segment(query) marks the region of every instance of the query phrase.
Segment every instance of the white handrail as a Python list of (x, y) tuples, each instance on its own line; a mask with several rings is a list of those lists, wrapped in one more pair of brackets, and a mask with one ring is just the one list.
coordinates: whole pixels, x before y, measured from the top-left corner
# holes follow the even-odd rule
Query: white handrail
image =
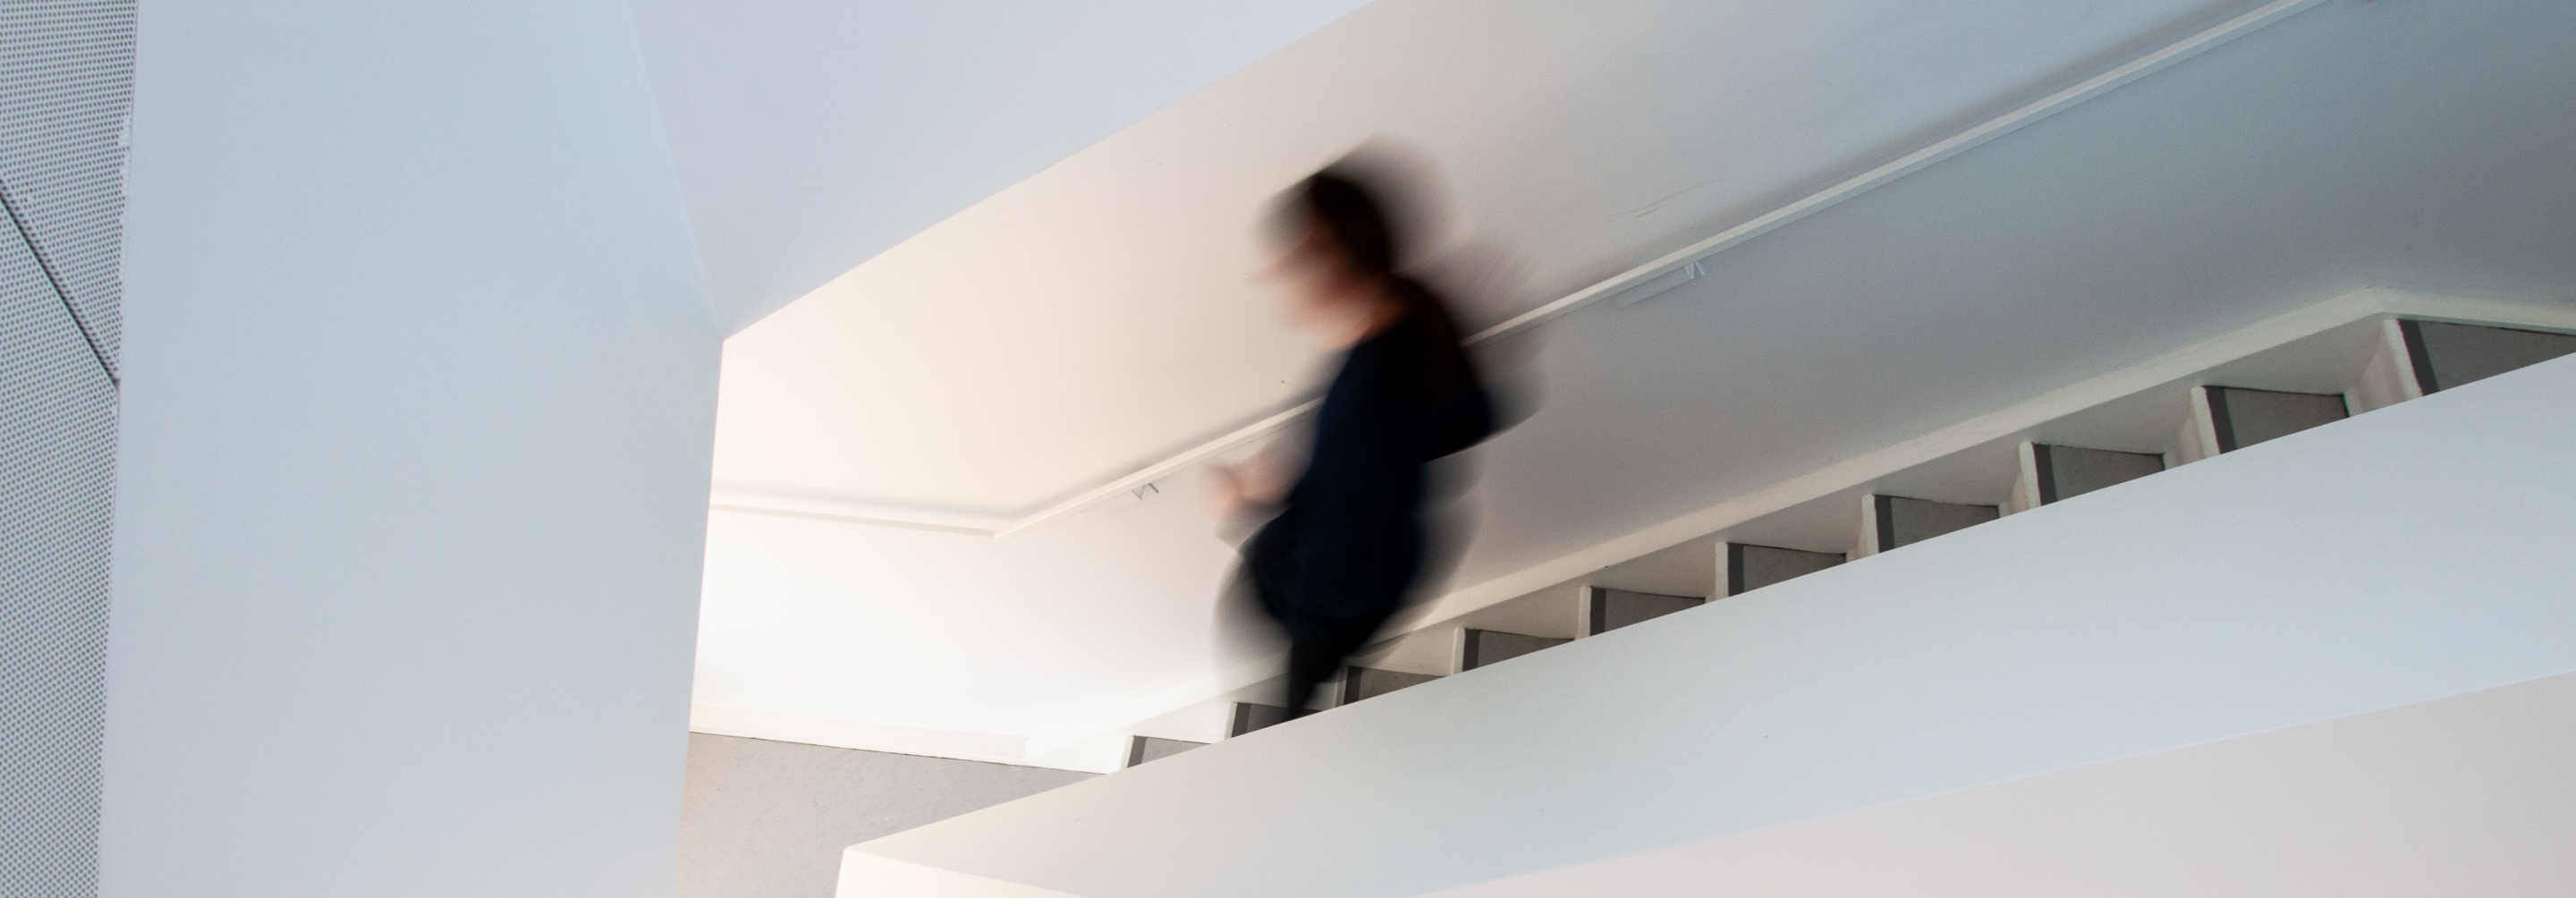
[[(1466, 338), (1469, 347), (1516, 334), (1676, 271), (1785, 225), (1903, 177), (2321, 3), (2324, 0), (2275, 0), (1968, 128), (1949, 137), (1796, 200), (1702, 240), (1493, 325)], [(823, 500), (801, 500), (764, 507), (734, 496), (712, 506), (715, 510), (810, 517), (855, 523), (904, 527), (1005, 538), (1033, 529), (1273, 434), (1313, 412), (1321, 401), (1309, 401), (997, 527), (957, 527), (949, 518), (912, 520), (880, 513), (833, 514)]]

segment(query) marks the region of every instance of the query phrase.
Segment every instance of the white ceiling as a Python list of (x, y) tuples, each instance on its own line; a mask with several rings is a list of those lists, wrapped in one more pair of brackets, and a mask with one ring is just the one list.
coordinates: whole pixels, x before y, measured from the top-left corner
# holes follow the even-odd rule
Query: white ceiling
[[(1480, 299), (1484, 318), (1532, 304), (1722, 227), (2200, 18), (2199, 2), (2125, 3), (1531, 3), (1383, 0), (1304, 38), (904, 242), (728, 343), (716, 473), (719, 483), (969, 514), (1017, 514), (1092, 485), (1283, 403), (1313, 359), (1244, 274), (1257, 260), (1249, 226), (1262, 199), (1347, 146), (1390, 137), (1435, 163), (1462, 230), (1510, 247), (1523, 275), (1514, 290)], [(2576, 56), (2576, 9), (2488, 0), (2427, 4), (2332, 0), (2300, 16), (1719, 256), (1707, 277), (1642, 305), (1590, 307), (1542, 330), (1532, 362), (1546, 386), (1539, 415), (1482, 450), (1477, 539), (1458, 581), (1486, 580), (2356, 286), (2393, 283), (2576, 297)], [(1182, 475), (1143, 502), (1002, 539), (720, 513), (711, 528), (697, 701), (925, 729), (1028, 735), (1074, 726), (1208, 673), (1210, 598), (1228, 557)]]
[(722, 328), (735, 331), (897, 243), (1360, 6), (1363, 0), (1267, 0), (1257, 3), (1126, 0), (1075, 4), (1014, 0), (948, 0), (938, 3), (834, 2), (830, 0), (630, 0)]

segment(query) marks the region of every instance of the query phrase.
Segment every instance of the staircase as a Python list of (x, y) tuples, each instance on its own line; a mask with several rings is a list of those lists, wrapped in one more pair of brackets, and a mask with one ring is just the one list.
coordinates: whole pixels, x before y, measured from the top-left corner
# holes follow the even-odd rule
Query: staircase
[(1129, 771), (850, 849), (841, 895), (1420, 895), (2062, 770), (2576, 671), (2576, 606), (2563, 560), (2576, 532), (2563, 513), (2576, 477), (2576, 315), (2561, 306), (2482, 305), (2486, 318), (2408, 314), (2310, 317), (2298, 333), (2215, 342), (2242, 350), (2062, 413), (1553, 585), (1406, 630), (1346, 671), (1327, 711), (1289, 722), (1283, 708), (1234, 700), (1221, 742), (1137, 735)]
[[(1868, 490), (1855, 502), (1826, 498), (1781, 511), (1684, 548), (1693, 554), (1713, 552), (1713, 576), (1684, 596), (1581, 583), (1545, 590), (1436, 626), (1413, 630), (1368, 652), (1386, 667), (1351, 665), (1325, 693), (1325, 708), (1344, 706), (1698, 606), (1712, 597), (1729, 597), (2114, 486), (2436, 392), (2576, 352), (2576, 334), (2509, 325), (2377, 316), (2226, 361), (2187, 380), (2164, 388), (2167, 402), (2152, 394), (2123, 396), (2042, 426), (2023, 438), (1935, 459), (1883, 479), (1935, 498)], [(1239, 700), (1229, 710), (1226, 737), (1239, 736), (1290, 719), (1285, 707)], [(1205, 743), (1133, 735), (1128, 767)], [(1832, 517), (1837, 502), (1857, 513), (1816, 540), (1811, 521)], [(2012, 466), (1975, 465), (1973, 456), (1996, 454), (2008, 450)], [(2262, 387), (2321, 383), (2339, 384), (2333, 393)], [(1615, 565), (1594, 578), (1619, 583), (1630, 573)], [(1528, 624), (1552, 619), (1563, 626)]]

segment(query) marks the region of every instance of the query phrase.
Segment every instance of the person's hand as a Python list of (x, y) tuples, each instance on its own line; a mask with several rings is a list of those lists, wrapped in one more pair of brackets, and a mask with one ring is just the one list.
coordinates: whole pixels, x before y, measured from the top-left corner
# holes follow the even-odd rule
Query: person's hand
[(1211, 463), (1207, 468), (1210, 477), (1209, 508), (1211, 513), (1221, 518), (1237, 518), (1258, 513), (1281, 500), (1286, 486), (1277, 460), (1265, 452), (1238, 464)]
[(1241, 516), (1248, 511), (1242, 474), (1236, 466), (1219, 463), (1209, 464), (1208, 511), (1218, 518), (1232, 518)]

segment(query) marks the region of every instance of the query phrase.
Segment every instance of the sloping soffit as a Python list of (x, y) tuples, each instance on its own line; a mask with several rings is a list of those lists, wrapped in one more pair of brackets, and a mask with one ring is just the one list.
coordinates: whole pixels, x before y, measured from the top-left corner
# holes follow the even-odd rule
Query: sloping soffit
[[(1483, 328), (1466, 339), (1471, 346), (1490, 343), (1525, 332), (1604, 299), (1650, 293), (1696, 277), (1704, 261), (1773, 230), (1921, 170), (2315, 6), (2324, 0), (2273, 0), (2171, 40), (1875, 164), (1854, 164), (1859, 172), (1797, 196), (1676, 249)], [(1008, 538), (1096, 506), (1136, 496), (1158, 480), (1271, 437), (1313, 413), (1318, 401), (1308, 400), (1196, 444), (1023, 515), (1003, 517), (963, 510), (895, 507), (718, 485), (710, 507), (719, 512), (765, 514), (934, 531), (989, 538)]]
[(1253, 4), (1211, 4), (1177, 0), (1133, 0), (1096, 4), (1055, 4), (984, 0), (930, 4), (849, 3), (800, 0), (737, 3), (700, 0), (630, 0), (648, 73), (655, 88), (719, 325), (728, 333), (740, 330), (900, 241), (1363, 5), (1363, 0), (1291, 0)]

